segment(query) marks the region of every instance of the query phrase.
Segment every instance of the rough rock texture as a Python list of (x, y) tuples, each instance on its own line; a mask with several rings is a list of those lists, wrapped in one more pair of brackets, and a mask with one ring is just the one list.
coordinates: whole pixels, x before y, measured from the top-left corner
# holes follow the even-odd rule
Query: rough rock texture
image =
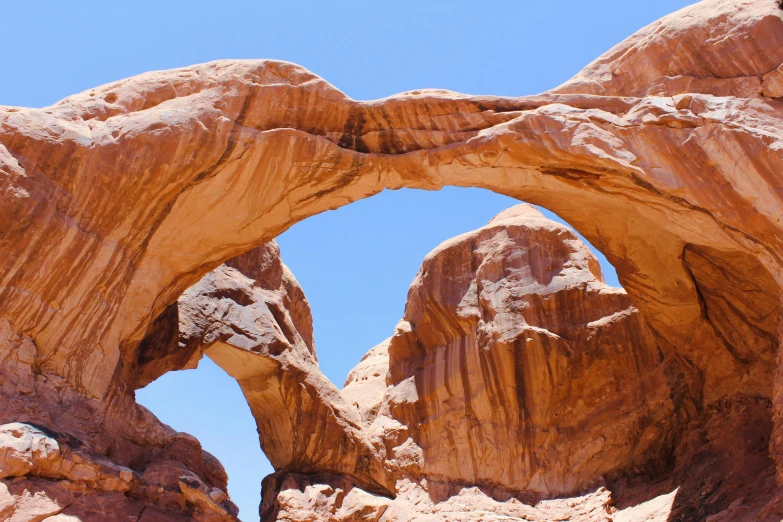
[[(353, 522), (366, 521), (391, 522), (405, 520), (431, 522), (447, 520), (458, 522), (510, 520), (550, 521), (565, 520), (576, 520), (582, 522), (606, 522), (612, 520), (611, 494), (604, 488), (600, 488), (588, 494), (577, 497), (542, 501), (530, 506), (515, 499), (499, 502), (475, 487), (463, 488), (455, 495), (442, 502), (434, 502), (428, 491), (419, 484), (405, 480), (399, 482), (396, 500), (369, 495), (352, 484), (335, 478), (322, 476), (284, 475), (276, 486), (280, 492), (276, 498), (278, 510), (270, 513), (268, 520)], [(656, 520), (666, 521), (665, 517)]]
[(417, 454), (417, 461), (398, 465), (431, 481), (472, 484), (511, 493), (548, 498), (581, 492), (599, 477), (625, 469), (649, 469), (656, 456), (669, 451), (680, 426), (697, 408), (683, 362), (663, 351), (624, 291), (605, 285), (597, 260), (569, 228), (546, 219), (532, 207), (520, 205), (500, 214), (485, 227), (443, 243), (427, 256), (410, 290), (404, 317), (389, 344), (389, 385), (382, 412), (407, 429), (395, 434), (392, 462), (397, 451)]
[[(767, 489), (758, 486), (749, 504), (722, 491), (748, 476), (761, 481), (765, 472), (733, 472), (735, 460), (759, 453), (748, 448), (767, 445), (783, 485), (783, 356), (780, 352), (783, 268), (783, 111), (780, 68), (783, 63), (783, 10), (777, 0), (705, 0), (652, 24), (605, 54), (566, 84), (541, 95), (516, 98), (472, 97), (445, 91), (416, 91), (370, 102), (353, 101), (323, 80), (296, 65), (270, 61), (223, 61), (142, 75), (84, 92), (42, 109), (0, 107), (0, 404), (0, 423), (26, 423), (51, 432), (60, 447), (83, 447), (94, 463), (104, 458), (138, 472), (158, 459), (181, 462), (165, 453), (180, 439), (133, 402), (133, 390), (168, 370), (193, 366), (198, 349), (180, 351), (171, 330), (172, 302), (219, 264), (268, 241), (299, 220), (391, 187), (436, 189), (444, 185), (483, 187), (549, 208), (563, 217), (607, 255), (666, 363), (683, 372), (683, 378), (664, 374), (670, 387), (689, 393), (670, 397), (674, 429), (684, 429), (671, 473), (689, 459), (712, 478), (679, 490), (675, 499), (709, 497), (691, 516), (752, 517)], [(355, 424), (372, 415), (373, 405), (348, 413), (352, 403), (336, 396), (340, 413), (322, 413), (326, 430), (344, 430), (350, 463), (330, 462), (327, 470), (352, 477), (362, 488), (390, 490), (374, 452), (367, 461), (365, 430)], [(553, 470), (518, 467), (512, 473), (538, 494), (573, 487)], [(177, 479), (176, 491), (189, 513), (207, 506), (201, 486)], [(393, 376), (418, 375), (419, 369), (398, 364), (390, 344), (390, 368)], [(297, 367), (287, 355), (271, 356), (252, 371), (264, 372), (269, 365)], [(488, 466), (467, 471), (475, 480), (504, 484)], [(178, 457), (205, 484), (219, 488), (197, 469), (202, 459)], [(261, 333), (245, 331), (249, 345), (216, 350), (246, 355)], [(448, 477), (466, 468), (433, 463), (432, 472)], [(300, 456), (285, 457), (288, 445), (276, 439), (281, 462), (301, 462)], [(408, 457), (426, 472), (428, 464), (411, 445)], [(445, 333), (473, 328), (462, 320), (443, 326)], [(530, 323), (559, 336), (556, 322)], [(652, 443), (650, 458), (664, 450), (668, 439)], [(626, 497), (634, 499), (639, 486), (627, 478)], [(577, 483), (601, 467), (587, 462)], [(333, 457), (309, 454), (305, 462), (325, 463)], [(637, 465), (637, 447), (620, 449)], [(696, 458), (700, 447), (725, 448)], [(334, 395), (319, 387), (307, 397)], [(545, 390), (557, 404), (560, 389)], [(23, 503), (34, 494), (11, 493)], [(296, 338), (291, 353), (304, 354)], [(413, 337), (428, 331), (417, 324)]]
[(386, 391), (386, 382), (389, 365), (389, 356), (388, 351), (391, 337), (372, 349), (364, 356), (360, 362), (348, 375), (341, 392), (342, 397), (358, 409), (363, 421), (370, 424), (377, 415)]
[[(371, 350), (349, 375), (341, 394), (361, 416), (361, 423), (394, 486), (386, 497), (364, 496), (370, 513), (382, 502), (384, 520), (461, 520), (519, 518), (534, 520), (705, 520), (773, 520), (780, 515), (769, 443), (772, 415), (770, 399), (738, 394), (705, 407), (700, 403), (700, 377), (674, 348), (660, 344), (624, 290), (605, 285), (596, 258), (569, 228), (547, 219), (527, 204), (504, 211), (483, 228), (446, 241), (427, 256), (410, 289), (405, 314), (392, 337)], [(306, 477), (285, 466), (264, 481), (263, 520), (296, 520), (307, 506), (315, 515), (304, 520), (353, 520), (340, 505), (342, 496), (361, 487), (364, 476), (324, 474)], [(350, 510), (361, 504), (351, 496)]]
[(179, 298), (180, 348), (189, 353), (204, 353), (238, 381), (256, 420), (262, 448), (276, 470), (294, 470), (305, 473), (328, 472), (355, 477), (366, 486), (386, 493), (392, 485), (381, 468), (382, 461), (364, 433), (360, 416), (352, 405), (342, 398), (339, 391), (319, 370), (312, 339), (312, 320), (308, 303), (294, 277), (281, 261), (276, 243), (270, 242), (230, 261), (211, 272)]
[(66, 435), (49, 433), (32, 425), (16, 422), (0, 426), (0, 520), (18, 522), (48, 520), (55, 521), (166, 521), (195, 520), (207, 522), (223, 522), (235, 519), (238, 511), (225, 494), (227, 479), (225, 472), (216, 459), (202, 450), (197, 440), (186, 434), (169, 433), (168, 447), (159, 448), (156, 454), (147, 455), (145, 460), (118, 464), (124, 460), (115, 453), (104, 455)]
[(765, 76), (780, 67), (783, 56), (783, 34), (780, 29), (779, 3), (753, 0), (708, 0), (680, 10), (644, 28), (611, 49), (553, 92), (618, 96), (673, 95), (687, 93), (704, 93), (721, 96), (757, 97), (762, 95), (762, 81), (766, 80)]

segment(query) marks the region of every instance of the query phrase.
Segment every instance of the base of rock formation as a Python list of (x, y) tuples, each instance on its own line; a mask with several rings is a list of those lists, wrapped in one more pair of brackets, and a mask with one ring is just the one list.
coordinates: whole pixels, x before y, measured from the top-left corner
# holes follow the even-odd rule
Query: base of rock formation
[(477, 487), (402, 480), (397, 483), (395, 498), (371, 495), (344, 478), (320, 475), (276, 474), (264, 480), (263, 520), (352, 522), (361, 520), (392, 522), (415, 521), (499, 521), (504, 520), (598, 522), (680, 522), (698, 521), (719, 522), (779, 522), (783, 516), (783, 489), (776, 486), (774, 464), (769, 455), (770, 407), (769, 402), (745, 397), (718, 406), (706, 414), (689, 435), (675, 457), (672, 470), (655, 476), (641, 476), (611, 480), (584, 495), (527, 503), (514, 498), (500, 501), (494, 493)]
[(227, 499), (225, 472), (216, 459), (202, 450), (196, 439), (184, 433), (172, 434), (171, 445), (161, 449), (155, 459), (141, 466), (137, 463), (117, 464), (111, 457), (97, 454), (71, 437), (54, 434), (25, 423), (10, 423), (0, 427), (0, 520), (16, 522), (38, 521), (65, 522), (88, 521), (112, 521), (176, 522), (190, 520), (216, 522), (235, 520), (239, 509)]

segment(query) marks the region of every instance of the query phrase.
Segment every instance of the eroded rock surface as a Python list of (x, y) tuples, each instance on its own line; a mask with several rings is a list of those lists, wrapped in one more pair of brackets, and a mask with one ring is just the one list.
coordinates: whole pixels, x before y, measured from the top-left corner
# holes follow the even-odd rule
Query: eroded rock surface
[(605, 285), (597, 260), (570, 229), (545, 218), (534, 208), (522, 204), (501, 214), (483, 228), (445, 242), (428, 255), (410, 289), (405, 314), (389, 344), (389, 385), (382, 412), (406, 428), (394, 441), (408, 454), (414, 446), (421, 462), (400, 465), (411, 473), (449, 484), (472, 484), (513, 494), (549, 498), (581, 492), (597, 479), (619, 471), (655, 467), (651, 462), (669, 451), (682, 422), (696, 410), (684, 364), (662, 349), (624, 290)]
[[(222, 263), (267, 242), (298, 220), (393, 187), (436, 189), (446, 185), (483, 187), (555, 210), (608, 256), (643, 323), (639, 344), (641, 386), (669, 386), (670, 398), (633, 389), (628, 401), (649, 412), (653, 439), (648, 451), (634, 442), (611, 450), (602, 443), (582, 447), (582, 456), (603, 454), (607, 463), (577, 462), (575, 479), (535, 462), (553, 462), (566, 432), (546, 435), (526, 420), (553, 421), (538, 401), (563, 406), (567, 387), (598, 397), (560, 358), (565, 346), (591, 328), (586, 314), (564, 331), (560, 319), (524, 317), (528, 335), (550, 340), (552, 379), (513, 376), (544, 391), (516, 402), (518, 413), (496, 432), (499, 441), (544, 441), (543, 447), (514, 448), (529, 461), (498, 473), (483, 425), (498, 413), (481, 411), (474, 426), (462, 415), (473, 389), (429, 389), (391, 401), (391, 394), (363, 402), (339, 394), (308, 369), (306, 326), (277, 348), (261, 348), (272, 335), (243, 324), (237, 347), (217, 339), (216, 350), (248, 358), (254, 349), (269, 355), (249, 363), (257, 375), (284, 367), (303, 374), (307, 390), (286, 397), (307, 397), (325, 432), (338, 434), (350, 459), (332, 461), (340, 450), (270, 439), (267, 443), (283, 474), (311, 464), (368, 491), (401, 498), (395, 475), (409, 469), (450, 481), (463, 472), (494, 500), (523, 488), (539, 496), (586, 486), (590, 473), (620, 473), (608, 486), (616, 504), (642, 505), (645, 480), (632, 481), (627, 473), (653, 474), (671, 453), (664, 489), (676, 484), (690, 461), (703, 481), (680, 485), (672, 509), (681, 517), (775, 517), (775, 496), (767, 485), (767, 462), (776, 462), (778, 483), (783, 483), (783, 356), (780, 352), (783, 268), (783, 116), (781, 82), (783, 11), (777, 0), (705, 0), (652, 24), (605, 54), (564, 85), (541, 95), (515, 98), (471, 97), (445, 91), (417, 91), (367, 103), (352, 100), (318, 77), (294, 64), (270, 61), (224, 61), (147, 74), (92, 89), (42, 109), (0, 107), (0, 424), (25, 423), (52, 434), (59, 447), (82, 449), (90, 462), (109, 461), (142, 474), (156, 460), (180, 462), (206, 486), (177, 477), (174, 501), (124, 491), (127, 503), (145, 498), (145, 513), (209, 510), (207, 486), (222, 489), (195, 458), (173, 457), (182, 438), (135, 404), (132, 391), (166, 371), (193, 366), (208, 335), (182, 349), (171, 321), (178, 296)], [(406, 379), (433, 379), (420, 365), (431, 349), (457, 362), (511, 333), (504, 323), (464, 310), (413, 313), (413, 317), (453, 318), (439, 330), (407, 319), (389, 344), (391, 388), (403, 393)], [(411, 419), (410, 402), (433, 414), (419, 427), (407, 426), (421, 439), (445, 424), (458, 436), (451, 447), (467, 446), (490, 459), (477, 467), (431, 454), (428, 445), (380, 437), (366, 423), (371, 419)], [(26, 486), (11, 493), (15, 507), (36, 496)], [(480, 379), (483, 386), (513, 382), (499, 372)], [(597, 329), (620, 324), (618, 336), (626, 336), (634, 314)], [(658, 425), (655, 404), (672, 413), (665, 428)], [(472, 308), (507, 314), (500, 300)], [(285, 419), (270, 420), (271, 434), (288, 432)], [(243, 389), (266, 400), (268, 392), (247, 381)], [(707, 498), (691, 512), (683, 511), (685, 498)], [(465, 383), (455, 370), (434, 382)], [(585, 301), (621, 299), (595, 290)], [(743, 482), (755, 486), (726, 507)], [(434, 398), (456, 397), (444, 410)], [(462, 337), (477, 345), (456, 348)], [(512, 433), (508, 426), (523, 426), (525, 433)], [(737, 459), (748, 467), (734, 471)]]
[[(483, 228), (446, 241), (427, 256), (410, 289), (404, 316), (392, 337), (371, 350), (349, 375), (340, 399), (349, 401), (360, 415), (363, 428), (394, 487), (386, 496), (359, 496), (385, 506), (384, 520), (499, 520), (505, 518), (535, 520), (663, 520), (771, 520), (779, 514), (773, 462), (768, 451), (773, 416), (770, 400), (739, 393), (705, 408), (701, 396), (701, 377), (674, 347), (661, 344), (625, 291), (605, 285), (597, 259), (569, 228), (547, 219), (528, 204), (504, 211)], [(304, 476), (288, 466), (265, 480), (263, 513), (268, 520), (294, 520), (308, 505), (317, 520), (354, 520), (340, 508), (344, 494), (362, 487), (363, 477), (349, 474)]]
[(195, 520), (206, 522), (227, 522), (236, 519), (238, 510), (226, 495), (227, 478), (224, 470), (216, 459), (202, 450), (197, 440), (189, 435), (175, 432), (166, 426), (169, 444), (155, 449), (147, 448), (146, 459), (122, 463), (123, 457), (115, 453), (103, 454), (71, 437), (47, 432), (30, 424), (16, 422), (0, 425), (0, 520), (16, 522), (46, 521), (173, 521)]
[(269, 242), (220, 266), (184, 293), (179, 300), (180, 348), (190, 353), (203, 352), (237, 380), (257, 422), (262, 448), (276, 470), (295, 470), (301, 473), (323, 472), (348, 475), (373, 489), (387, 492), (392, 485), (382, 467), (382, 460), (364, 432), (360, 414), (341, 396), (340, 392), (320, 371), (314, 349), (310, 309), (302, 291), (292, 274), (282, 262), (276, 242)]

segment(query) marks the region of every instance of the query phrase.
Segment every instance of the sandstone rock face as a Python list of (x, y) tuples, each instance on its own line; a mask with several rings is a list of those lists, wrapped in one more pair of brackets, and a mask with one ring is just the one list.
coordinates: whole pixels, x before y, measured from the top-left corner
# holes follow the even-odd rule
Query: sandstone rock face
[[(380, 501), (386, 521), (503, 519), (646, 520), (758, 520), (777, 516), (774, 464), (768, 452), (772, 415), (770, 400), (739, 394), (704, 408), (699, 399), (701, 377), (677, 351), (660, 343), (624, 290), (605, 285), (596, 258), (569, 228), (547, 219), (530, 205), (519, 205), (500, 214), (483, 228), (446, 241), (426, 257), (410, 289), (405, 314), (392, 337), (371, 350), (349, 375), (341, 394), (361, 416), (361, 426), (394, 487), (383, 497), (360, 494), (373, 518)], [(264, 482), (263, 520), (354, 520), (340, 507), (345, 494), (359, 490), (366, 479), (356, 474), (304, 476), (285, 466)], [(359, 502), (351, 496), (351, 514)], [(313, 518), (300, 518), (309, 509)]]
[[(187, 434), (177, 432), (163, 424), (129, 395), (119, 394), (100, 400), (92, 399), (70, 388), (64, 380), (54, 375), (41, 374), (37, 369), (35, 345), (28, 336), (15, 334), (7, 321), (0, 321), (0, 345), (9, 350), (3, 359), (0, 398), (0, 520), (27, 521), (33, 520), (72, 521), (78, 520), (137, 521), (158, 521), (197, 520), (206, 522), (235, 520), (237, 509), (226, 495), (227, 475), (217, 459), (202, 449), (198, 440)], [(207, 495), (211, 501), (193, 496), (192, 488)]]
[[(474, 97), (443, 91), (417, 91), (371, 102), (355, 102), (315, 75), (292, 64), (269, 61), (223, 61), (143, 75), (89, 90), (42, 109), (0, 108), (0, 424), (27, 424), (57, 443), (60, 452), (79, 451), (93, 478), (49, 474), (42, 462), (25, 469), (23, 476), (4, 478), (3, 510), (52, 510), (50, 504), (94, 511), (143, 516), (232, 517), (219, 467), (190, 439), (161, 424), (133, 401), (133, 390), (169, 370), (192, 367), (204, 351), (235, 374), (267, 429), (261, 436), (279, 470), (273, 484), (301, 484), (302, 495), (290, 494), (287, 506), (332, 495), (296, 476), (323, 471), (343, 493), (342, 479), (370, 494), (394, 497), (387, 518), (408, 498), (413, 506), (457, 506), (473, 486), (490, 501), (589, 488), (591, 475), (604, 474), (613, 502), (631, 508), (680, 487), (671, 506), (674, 519), (780, 517), (767, 470), (774, 460), (783, 485), (783, 356), (780, 352), (783, 266), (783, 138), (780, 69), (783, 58), (783, 9), (776, 0), (704, 0), (643, 29), (595, 61), (572, 80), (546, 94), (516, 98)], [(180, 347), (178, 297), (217, 266), (266, 242), (301, 219), (393, 187), (436, 189), (446, 185), (483, 187), (549, 208), (570, 222), (614, 263), (628, 297), (600, 288), (600, 279), (591, 268), (540, 266), (528, 276), (500, 272), (442, 287), (423, 272), (400, 328), (389, 342), (388, 388), (379, 399), (383, 347), (352, 378), (344, 397), (317, 375), (311, 339), (292, 285), (261, 282), (251, 273), (237, 284), (241, 302), (199, 292), (218, 314), (242, 313), (262, 320), (260, 326), (232, 317), (239, 333), (206, 331), (212, 313), (192, 316), (193, 333)], [(575, 474), (536, 466), (557, 461), (570, 434), (543, 428), (547, 422), (598, 434), (599, 424), (617, 428), (586, 445), (586, 433), (573, 461)], [(586, 376), (592, 367), (611, 388), (624, 380), (613, 365), (600, 372), (602, 349), (627, 365), (630, 352), (639, 356), (635, 385), (604, 398)], [(544, 355), (552, 377), (481, 368), (482, 362)], [(310, 414), (339, 447), (313, 447), (314, 438), (284, 442)], [(464, 401), (478, 391), (511, 384), (537, 393), (521, 397), (511, 387), (475, 398), (484, 409), (491, 397), (507, 400), (471, 416)], [(456, 438), (442, 448), (470, 449), (488, 460), (446, 457), (430, 446), (439, 428)], [(569, 390), (589, 396), (596, 418), (555, 415), (570, 405)], [(552, 270), (583, 274), (584, 290), (541, 284)], [(424, 364), (447, 361), (477, 364), (467, 387), (458, 367), (434, 375)], [(633, 420), (624, 426), (600, 408), (618, 393)], [(114, 471), (96, 475), (104, 467), (138, 474), (127, 491), (115, 491)], [(500, 444), (523, 443), (504, 468), (491, 437)], [(453, 255), (492, 267), (483, 253), (465, 248)], [(51, 482), (88, 492), (71, 503)], [(464, 474), (461, 494), (439, 488)], [(571, 299), (591, 304), (559, 316)], [(109, 510), (109, 495), (132, 507)], [(501, 293), (517, 283), (524, 299)], [(616, 348), (634, 332), (634, 350)], [(276, 412), (259, 406), (268, 400), (286, 406)], [(535, 298), (531, 281), (553, 300)], [(590, 331), (618, 335), (608, 344)], [(523, 257), (503, 261), (518, 270)], [(433, 489), (420, 481), (432, 473)], [(663, 482), (642, 477), (661, 473)]]
[(410, 472), (428, 477), (429, 482), (466, 483), (513, 493), (548, 498), (581, 492), (599, 477), (627, 469), (650, 469), (649, 461), (670, 449), (681, 422), (696, 410), (683, 362), (663, 351), (624, 291), (604, 285), (598, 261), (570, 229), (546, 219), (534, 208), (522, 204), (499, 215), (484, 228), (447, 241), (427, 256), (410, 290), (405, 315), (389, 345), (389, 389), (383, 412), (408, 429), (398, 439), (407, 453), (414, 442), (420, 459)]
[[(528, 505), (515, 499), (503, 502), (495, 500), (477, 488), (464, 488), (457, 494), (442, 502), (434, 502), (428, 491), (418, 484), (402, 480), (398, 485), (397, 498), (393, 500), (370, 496), (349, 482), (342, 482), (338, 479), (321, 476), (286, 475), (277, 486), (280, 492), (276, 499), (278, 509), (269, 520), (307, 521), (398, 521), (405, 520), (431, 522), (446, 520), (458, 522), (508, 520), (552, 521), (559, 520), (576, 520), (584, 522), (604, 522), (612, 520), (611, 494), (603, 487), (588, 494), (577, 497), (538, 502), (534, 505)], [(667, 520), (666, 516), (653, 520), (663, 522)]]
[(370, 350), (359, 363), (348, 375), (341, 392), (342, 397), (359, 410), (362, 420), (366, 423), (371, 423), (377, 415), (385, 394), (387, 386), (386, 382), (389, 366), (389, 355), (388, 351), (391, 337)]
[(381, 467), (382, 461), (364, 433), (360, 414), (341, 396), (339, 390), (319, 371), (313, 343), (310, 309), (302, 291), (292, 274), (281, 261), (277, 244), (271, 242), (238, 257), (219, 267), (185, 292), (178, 300), (181, 349), (189, 353), (203, 352), (237, 380), (257, 422), (262, 448), (276, 470), (295, 470), (302, 473), (325, 472), (348, 475), (377, 490), (388, 492), (391, 485)]
[(274, 498), (275, 506), (262, 505), (262, 515), (267, 514), (274, 520), (294, 522), (327, 520), (337, 522), (379, 522), (386, 513), (391, 501), (383, 497), (371, 495), (357, 487), (349, 480), (322, 475), (310, 475), (288, 474), (281, 477), (282, 482), (267, 481), (264, 486), (280, 492)]
[(762, 80), (783, 63), (783, 34), (780, 30), (780, 13), (776, 11), (777, 3), (752, 0), (710, 0), (697, 3), (671, 14), (644, 28), (613, 48), (589, 65), (572, 79), (553, 91), (561, 93), (589, 93), (605, 96), (669, 96), (686, 93), (704, 93), (719, 96), (758, 97), (762, 95)]
[(236, 519), (238, 509), (227, 499), (225, 472), (215, 458), (202, 451), (198, 441), (185, 434), (174, 434), (169, 446), (158, 451), (156, 456), (147, 458), (147, 462), (135, 462), (119, 465), (117, 455), (102, 455), (66, 436), (51, 434), (24, 422), (0, 425), (0, 519), (17, 522), (46, 520), (55, 521), (103, 520), (110, 521), (167, 521), (190, 520), (222, 522)]

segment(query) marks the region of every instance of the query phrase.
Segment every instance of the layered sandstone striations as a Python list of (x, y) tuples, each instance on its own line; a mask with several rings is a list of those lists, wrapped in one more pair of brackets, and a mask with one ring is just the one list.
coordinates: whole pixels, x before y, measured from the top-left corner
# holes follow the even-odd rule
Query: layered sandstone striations
[(625, 292), (604, 284), (598, 261), (570, 229), (544, 218), (537, 210), (522, 204), (501, 214), (483, 228), (445, 242), (427, 256), (409, 292), (405, 314), (389, 344), (389, 389), (381, 412), (407, 428), (398, 441), (406, 453), (415, 445), (418, 460), (401, 466), (434, 482), (476, 485), (513, 494), (547, 498), (578, 493), (602, 477), (620, 470), (644, 469), (662, 453), (669, 452), (682, 422), (696, 409), (681, 360), (663, 351)]
[(446, 241), (427, 256), (410, 289), (404, 316), (392, 337), (371, 350), (349, 375), (341, 396), (353, 403), (394, 487), (391, 498), (367, 496), (361, 478), (324, 472), (313, 477), (283, 469), (265, 481), (263, 510), (269, 520), (298, 520), (305, 508), (317, 513), (316, 520), (348, 520), (361, 506), (388, 521), (427, 520), (500, 520), (504, 517), (533, 520), (638, 520), (643, 515), (651, 520), (691, 520), (714, 516), (714, 520), (773, 519), (776, 513), (774, 467), (768, 448), (771, 424), (770, 401), (741, 394), (704, 410), (698, 399), (700, 377), (676, 351), (661, 345), (624, 290), (605, 285), (597, 259), (569, 228), (547, 219), (527, 204), (504, 211), (483, 228)]
[[(663, 489), (676, 486), (690, 464), (701, 483), (682, 483), (674, 499), (708, 499), (681, 517), (751, 517), (772, 494), (762, 487), (746, 491), (730, 484), (758, 484), (773, 458), (783, 485), (783, 371), (780, 360), (783, 235), (783, 108), (781, 82), (783, 11), (777, 0), (705, 0), (652, 24), (605, 54), (564, 85), (542, 95), (512, 98), (466, 96), (444, 91), (417, 91), (367, 103), (352, 100), (323, 80), (294, 64), (270, 61), (224, 61), (147, 74), (96, 88), (42, 109), (0, 107), (0, 397), (0, 422), (14, 433), (35, 433), (63, 455), (79, 451), (94, 473), (83, 480), (67, 474), (66, 465), (33, 465), (13, 481), (56, 481), (97, 498), (105, 493), (124, 502), (142, 498), (155, 509), (232, 516), (218, 491), (210, 505), (203, 495), (223, 486), (196, 442), (167, 428), (134, 403), (133, 390), (169, 370), (193, 366), (199, 347), (180, 350), (171, 325), (178, 296), (222, 263), (267, 242), (297, 221), (392, 187), (481, 186), (555, 210), (608, 256), (647, 330), (637, 348), (645, 355), (653, 345), (662, 352), (637, 371), (669, 385), (670, 436), (651, 412), (655, 435), (647, 453), (633, 443), (604, 453), (608, 464), (578, 463), (577, 483), (534, 463), (556, 458), (561, 434), (550, 434), (543, 447), (515, 449), (530, 462), (499, 473), (491, 463), (474, 468), (410, 446), (406, 463), (447, 482), (465, 472), (467, 488), (480, 485), (496, 503), (511, 479), (541, 496), (583, 484), (591, 473), (621, 473), (610, 489), (614, 499), (627, 498), (630, 508), (648, 499), (638, 493), (654, 483), (649, 465), (674, 447)], [(328, 433), (344, 433), (350, 462), (332, 461), (337, 450), (295, 457), (290, 445), (267, 433), (270, 450), (291, 474), (324, 465), (337, 492), (345, 478), (374, 495), (402, 492), (376, 450), (400, 448), (394, 439), (379, 444), (366, 438), (365, 421), (387, 417), (382, 403), (359, 403), (319, 384), (306, 393)], [(487, 331), (460, 315), (438, 313), (457, 322), (440, 325), (448, 337), (420, 324), (396, 333), (389, 346), (392, 388), (427, 374), (417, 363), (428, 351), (411, 347), (410, 365), (400, 363), (404, 337), (453, 356), (458, 332), (470, 339), (506, 331)], [(236, 336), (245, 344), (218, 348), (270, 354), (258, 366), (259, 376), (273, 367), (308, 372), (315, 360), (305, 362), (308, 335), (298, 328), (288, 353), (274, 354), (257, 342), (270, 336), (250, 329)], [(508, 426), (529, 426), (529, 417), (551, 423), (550, 413), (523, 409), (544, 399), (562, 405), (563, 382), (552, 381), (541, 397), (525, 397), (497, 433), (499, 440), (541, 440), (541, 425), (517, 436)], [(156, 461), (179, 463), (182, 475), (168, 474), (162, 493), (115, 490), (125, 467), (140, 475)], [(415, 435), (426, 439), (448, 416), (430, 403), (443, 391), (427, 388), (427, 393), (388, 405), (389, 414), (411, 419), (406, 400), (442, 416), (427, 419)], [(494, 437), (482, 424), (499, 414), (482, 411), (474, 426), (457, 421), (455, 446), (491, 453), (473, 432)], [(563, 337), (559, 320), (524, 317), (526, 325)], [(632, 389), (627, 400), (648, 409), (659, 399)], [(463, 411), (472, 390), (456, 390), (452, 413)], [(22, 500), (34, 487), (10, 488), (11, 497)], [(499, 373), (479, 379), (482, 383), (511, 382)], [(573, 372), (573, 390), (592, 394)], [(180, 480), (186, 469), (205, 486)], [(584, 455), (603, 451), (601, 443), (583, 448)], [(287, 433), (285, 423), (271, 422), (276, 433)], [(285, 375), (271, 377), (285, 390)], [(454, 373), (448, 385), (464, 381)]]
[[(67, 396), (57, 405), (57, 389), (46, 389), (46, 384), (38, 381), (34, 393), (25, 400), (41, 399), (40, 393), (50, 393), (56, 415), (50, 418), (51, 412), (36, 410), (16, 414), (18, 419), (34, 418), (36, 423), (14, 422), (0, 425), (0, 520), (18, 522), (49, 520), (53, 522), (104, 521), (176, 522), (190, 520), (205, 522), (227, 522), (235, 519), (238, 511), (227, 495), (227, 475), (218, 460), (203, 450), (196, 438), (184, 433), (178, 433), (161, 423), (141, 407), (134, 404), (111, 404), (112, 408), (123, 412), (123, 416), (110, 411), (106, 406), (79, 402)], [(35, 424), (56, 425), (63, 432), (52, 432)]]
[(324, 472), (353, 477), (371, 490), (388, 493), (392, 485), (382, 467), (382, 455), (371, 445), (357, 410), (341, 396), (339, 390), (320, 372), (313, 343), (311, 311), (302, 291), (292, 274), (282, 262), (276, 242), (271, 242), (229, 261), (211, 272), (182, 295), (178, 302), (180, 350), (198, 355), (204, 353), (238, 381), (256, 420), (262, 448), (276, 470), (295, 470), (302, 473)]

